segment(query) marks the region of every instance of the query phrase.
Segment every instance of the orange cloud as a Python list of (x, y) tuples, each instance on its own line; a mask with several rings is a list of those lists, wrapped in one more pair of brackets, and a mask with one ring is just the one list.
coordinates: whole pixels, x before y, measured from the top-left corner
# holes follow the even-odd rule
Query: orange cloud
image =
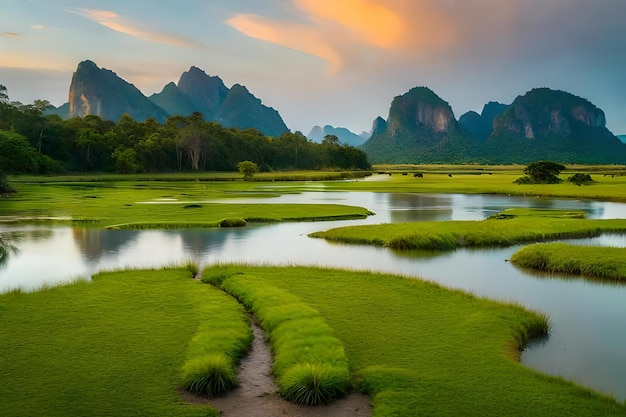
[(371, 0), (347, 0), (327, 2), (316, 0), (294, 0), (299, 7), (315, 20), (329, 19), (354, 32), (357, 36), (378, 47), (392, 47), (398, 43), (406, 27), (402, 18), (396, 11), (379, 1)]
[(291, 24), (286, 22), (280, 22), (254, 15), (238, 15), (227, 20), (227, 23), (241, 32), (251, 37), (286, 47), (316, 56), (329, 62), (332, 71), (338, 70), (341, 66), (342, 59), (338, 52), (327, 43), (325, 39), (312, 28), (295, 24)]
[(304, 18), (302, 23), (296, 23), (276, 20), (254, 15), (239, 15), (227, 20), (228, 24), (248, 36), (314, 55), (328, 61), (331, 71), (336, 72), (361, 54), (370, 55), (378, 50), (393, 54), (413, 56), (447, 48), (454, 43), (456, 35), (454, 23), (442, 8), (441, 3), (434, 0), (352, 0), (330, 1), (308, 0), (292, 0), (293, 4), (300, 10)]
[(121, 16), (114, 12), (106, 10), (80, 9), (67, 9), (67, 11), (78, 14), (99, 24), (111, 30), (131, 36), (146, 41), (170, 45), (186, 47), (197, 47), (201, 45), (198, 42), (181, 36), (154, 31), (140, 26)]

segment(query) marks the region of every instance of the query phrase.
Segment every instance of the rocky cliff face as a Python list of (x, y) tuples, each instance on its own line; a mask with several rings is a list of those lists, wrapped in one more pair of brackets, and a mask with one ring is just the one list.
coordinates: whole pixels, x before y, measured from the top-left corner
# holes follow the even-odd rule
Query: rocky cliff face
[(527, 162), (540, 159), (550, 159), (561, 162), (578, 163), (624, 163), (626, 147), (606, 128), (605, 113), (587, 100), (569, 93), (545, 88), (536, 88), (516, 98), (510, 107), (494, 119), (492, 133), (485, 144), (485, 151), (494, 154), (499, 151), (495, 162)]
[(418, 129), (431, 134), (445, 132), (458, 127), (451, 108), (448, 103), (444, 101), (431, 90), (425, 87), (418, 87), (412, 89), (403, 95), (397, 97), (393, 100), (387, 122), (387, 128), (391, 134), (405, 130), (413, 130)]
[(470, 154), (471, 141), (468, 135), (460, 128), (448, 103), (443, 100), (431, 90), (425, 87), (417, 87), (402, 95), (395, 97), (391, 104), (388, 118), (386, 123), (381, 119), (375, 121), (372, 136), (362, 147), (372, 162), (409, 163), (432, 163), (461, 159)]
[(518, 137), (522, 136), (527, 139), (536, 139), (551, 136), (567, 137), (584, 128), (594, 128), (605, 129), (606, 123), (604, 112), (588, 101), (566, 92), (553, 90), (546, 88), (538, 88), (530, 91), (524, 95), (519, 97), (511, 104), (510, 108), (494, 121), (493, 136), (513, 135)]
[(142, 121), (150, 117), (154, 117), (160, 121), (164, 121), (168, 115), (164, 110), (153, 103), (146, 97), (133, 85), (125, 81), (109, 70), (100, 68), (91, 61), (82, 61), (78, 66), (72, 77), (69, 93), (69, 117), (83, 117), (87, 115), (97, 115), (104, 119), (117, 121), (122, 114), (129, 113), (135, 120)]

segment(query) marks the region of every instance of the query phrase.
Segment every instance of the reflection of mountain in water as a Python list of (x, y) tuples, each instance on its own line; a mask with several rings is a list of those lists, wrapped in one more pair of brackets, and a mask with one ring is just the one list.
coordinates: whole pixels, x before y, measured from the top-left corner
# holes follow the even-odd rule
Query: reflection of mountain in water
[(131, 243), (138, 238), (138, 232), (130, 230), (105, 230), (72, 228), (72, 234), (75, 244), (80, 251), (84, 261), (89, 264), (93, 265), (98, 263), (103, 255), (110, 253), (116, 253), (120, 252), (122, 247)]
[(450, 198), (446, 196), (415, 194), (390, 193), (389, 196), (389, 201), (390, 217), (392, 222), (440, 221), (450, 219), (452, 215), (452, 209), (450, 205)]
[(227, 229), (214, 228), (210, 229), (188, 229), (172, 231), (167, 231), (168, 234), (174, 235), (180, 237), (183, 247), (184, 252), (189, 253), (189, 256), (193, 258), (201, 256), (214, 249), (221, 248), (230, 240), (238, 240), (246, 233), (246, 229), (237, 229), (231, 228)]

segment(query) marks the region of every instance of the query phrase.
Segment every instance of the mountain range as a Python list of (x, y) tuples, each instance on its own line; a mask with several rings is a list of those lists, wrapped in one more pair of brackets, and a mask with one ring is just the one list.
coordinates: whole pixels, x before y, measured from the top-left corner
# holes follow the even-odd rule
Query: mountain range
[(449, 104), (426, 87), (417, 87), (393, 99), (386, 122), (380, 117), (373, 122), (378, 127), (369, 140), (362, 146), (372, 163), (526, 163), (542, 159), (548, 159), (565, 163), (626, 163), (626, 145), (606, 128), (606, 121), (604, 112), (585, 99), (563, 91), (540, 88), (536, 88), (518, 97), (509, 105), (493, 102), (487, 103), (480, 114), (473, 112), (466, 113), (456, 120)]
[[(485, 104), (480, 114), (470, 111), (456, 119), (450, 105), (427, 87), (414, 88), (392, 100), (387, 119), (376, 117), (369, 133), (356, 134), (345, 128), (328, 125), (314, 127), (307, 136), (310, 141), (321, 142), (326, 135), (335, 135), (341, 143), (363, 148), (372, 163), (526, 163), (541, 159), (549, 159), (565, 163), (626, 163), (626, 136), (617, 137), (607, 129), (604, 112), (585, 99), (563, 91), (537, 87), (518, 97), (510, 104), (491, 102)], [(110, 70), (98, 67), (94, 62), (86, 60), (78, 64), (69, 89), (69, 102), (58, 108), (51, 108), (46, 112), (68, 117), (81, 117), (91, 114), (115, 121), (126, 112), (139, 121), (149, 118), (162, 122), (172, 115), (188, 116), (196, 112), (202, 113), (205, 120), (219, 122), (222, 126), (242, 129), (253, 128), (269, 136), (277, 136), (289, 131), (277, 110), (266, 106), (243, 85), (235, 84), (229, 89), (218, 76), (209, 76), (202, 70), (193, 66), (181, 75), (178, 83), (170, 82), (160, 92), (147, 97), (135, 87)]]
[(277, 111), (265, 105), (242, 85), (236, 84), (228, 89), (219, 77), (209, 75), (195, 66), (182, 74), (177, 84), (171, 82), (166, 85), (161, 92), (146, 98), (134, 85), (127, 82), (110, 70), (98, 67), (94, 62), (87, 60), (79, 63), (73, 75), (69, 91), (69, 103), (49, 112), (69, 118), (90, 115), (97, 115), (105, 119), (117, 121), (122, 114), (127, 113), (140, 122), (151, 117), (162, 123), (170, 116), (177, 115), (188, 116), (196, 112), (201, 112), (205, 120), (218, 122), (225, 127), (235, 127), (239, 129), (255, 128), (267, 136), (278, 136), (289, 130)]

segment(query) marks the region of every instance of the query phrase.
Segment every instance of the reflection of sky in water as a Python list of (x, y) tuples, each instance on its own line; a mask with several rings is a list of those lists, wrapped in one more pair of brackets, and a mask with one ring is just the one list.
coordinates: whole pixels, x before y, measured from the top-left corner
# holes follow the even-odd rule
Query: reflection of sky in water
[[(621, 400), (626, 399), (626, 360), (626, 333), (615, 329), (626, 329), (626, 286), (591, 282), (577, 278), (566, 279), (521, 271), (506, 261), (517, 248), (466, 250), (432, 254), (397, 253), (376, 247), (334, 244), (307, 237), (309, 233), (339, 226), (407, 221), (458, 220), (479, 220), (508, 207), (530, 207), (586, 210), (591, 218), (626, 218), (626, 204), (570, 200), (554, 200), (505, 196), (362, 193), (335, 192), (329, 193), (307, 192), (268, 199), (235, 199), (231, 201), (262, 203), (324, 203), (363, 206), (377, 214), (366, 219), (353, 221), (286, 223), (270, 225), (254, 225), (241, 229), (221, 229), (149, 231), (99, 230), (0, 225), (1, 231), (9, 231), (19, 249), (0, 270), (0, 292), (14, 288), (33, 289), (50, 282), (90, 276), (94, 271), (134, 267), (140, 268), (179, 264), (189, 259), (202, 263), (237, 262), (331, 266), (389, 272), (431, 279), (450, 287), (460, 288), (478, 295), (500, 300), (519, 302), (528, 307), (548, 313), (554, 323), (553, 334), (548, 343), (534, 345), (523, 354), (523, 363), (546, 372), (557, 374), (614, 395)], [(578, 240), (571, 243), (626, 247), (626, 236), (607, 235), (599, 238)]]

